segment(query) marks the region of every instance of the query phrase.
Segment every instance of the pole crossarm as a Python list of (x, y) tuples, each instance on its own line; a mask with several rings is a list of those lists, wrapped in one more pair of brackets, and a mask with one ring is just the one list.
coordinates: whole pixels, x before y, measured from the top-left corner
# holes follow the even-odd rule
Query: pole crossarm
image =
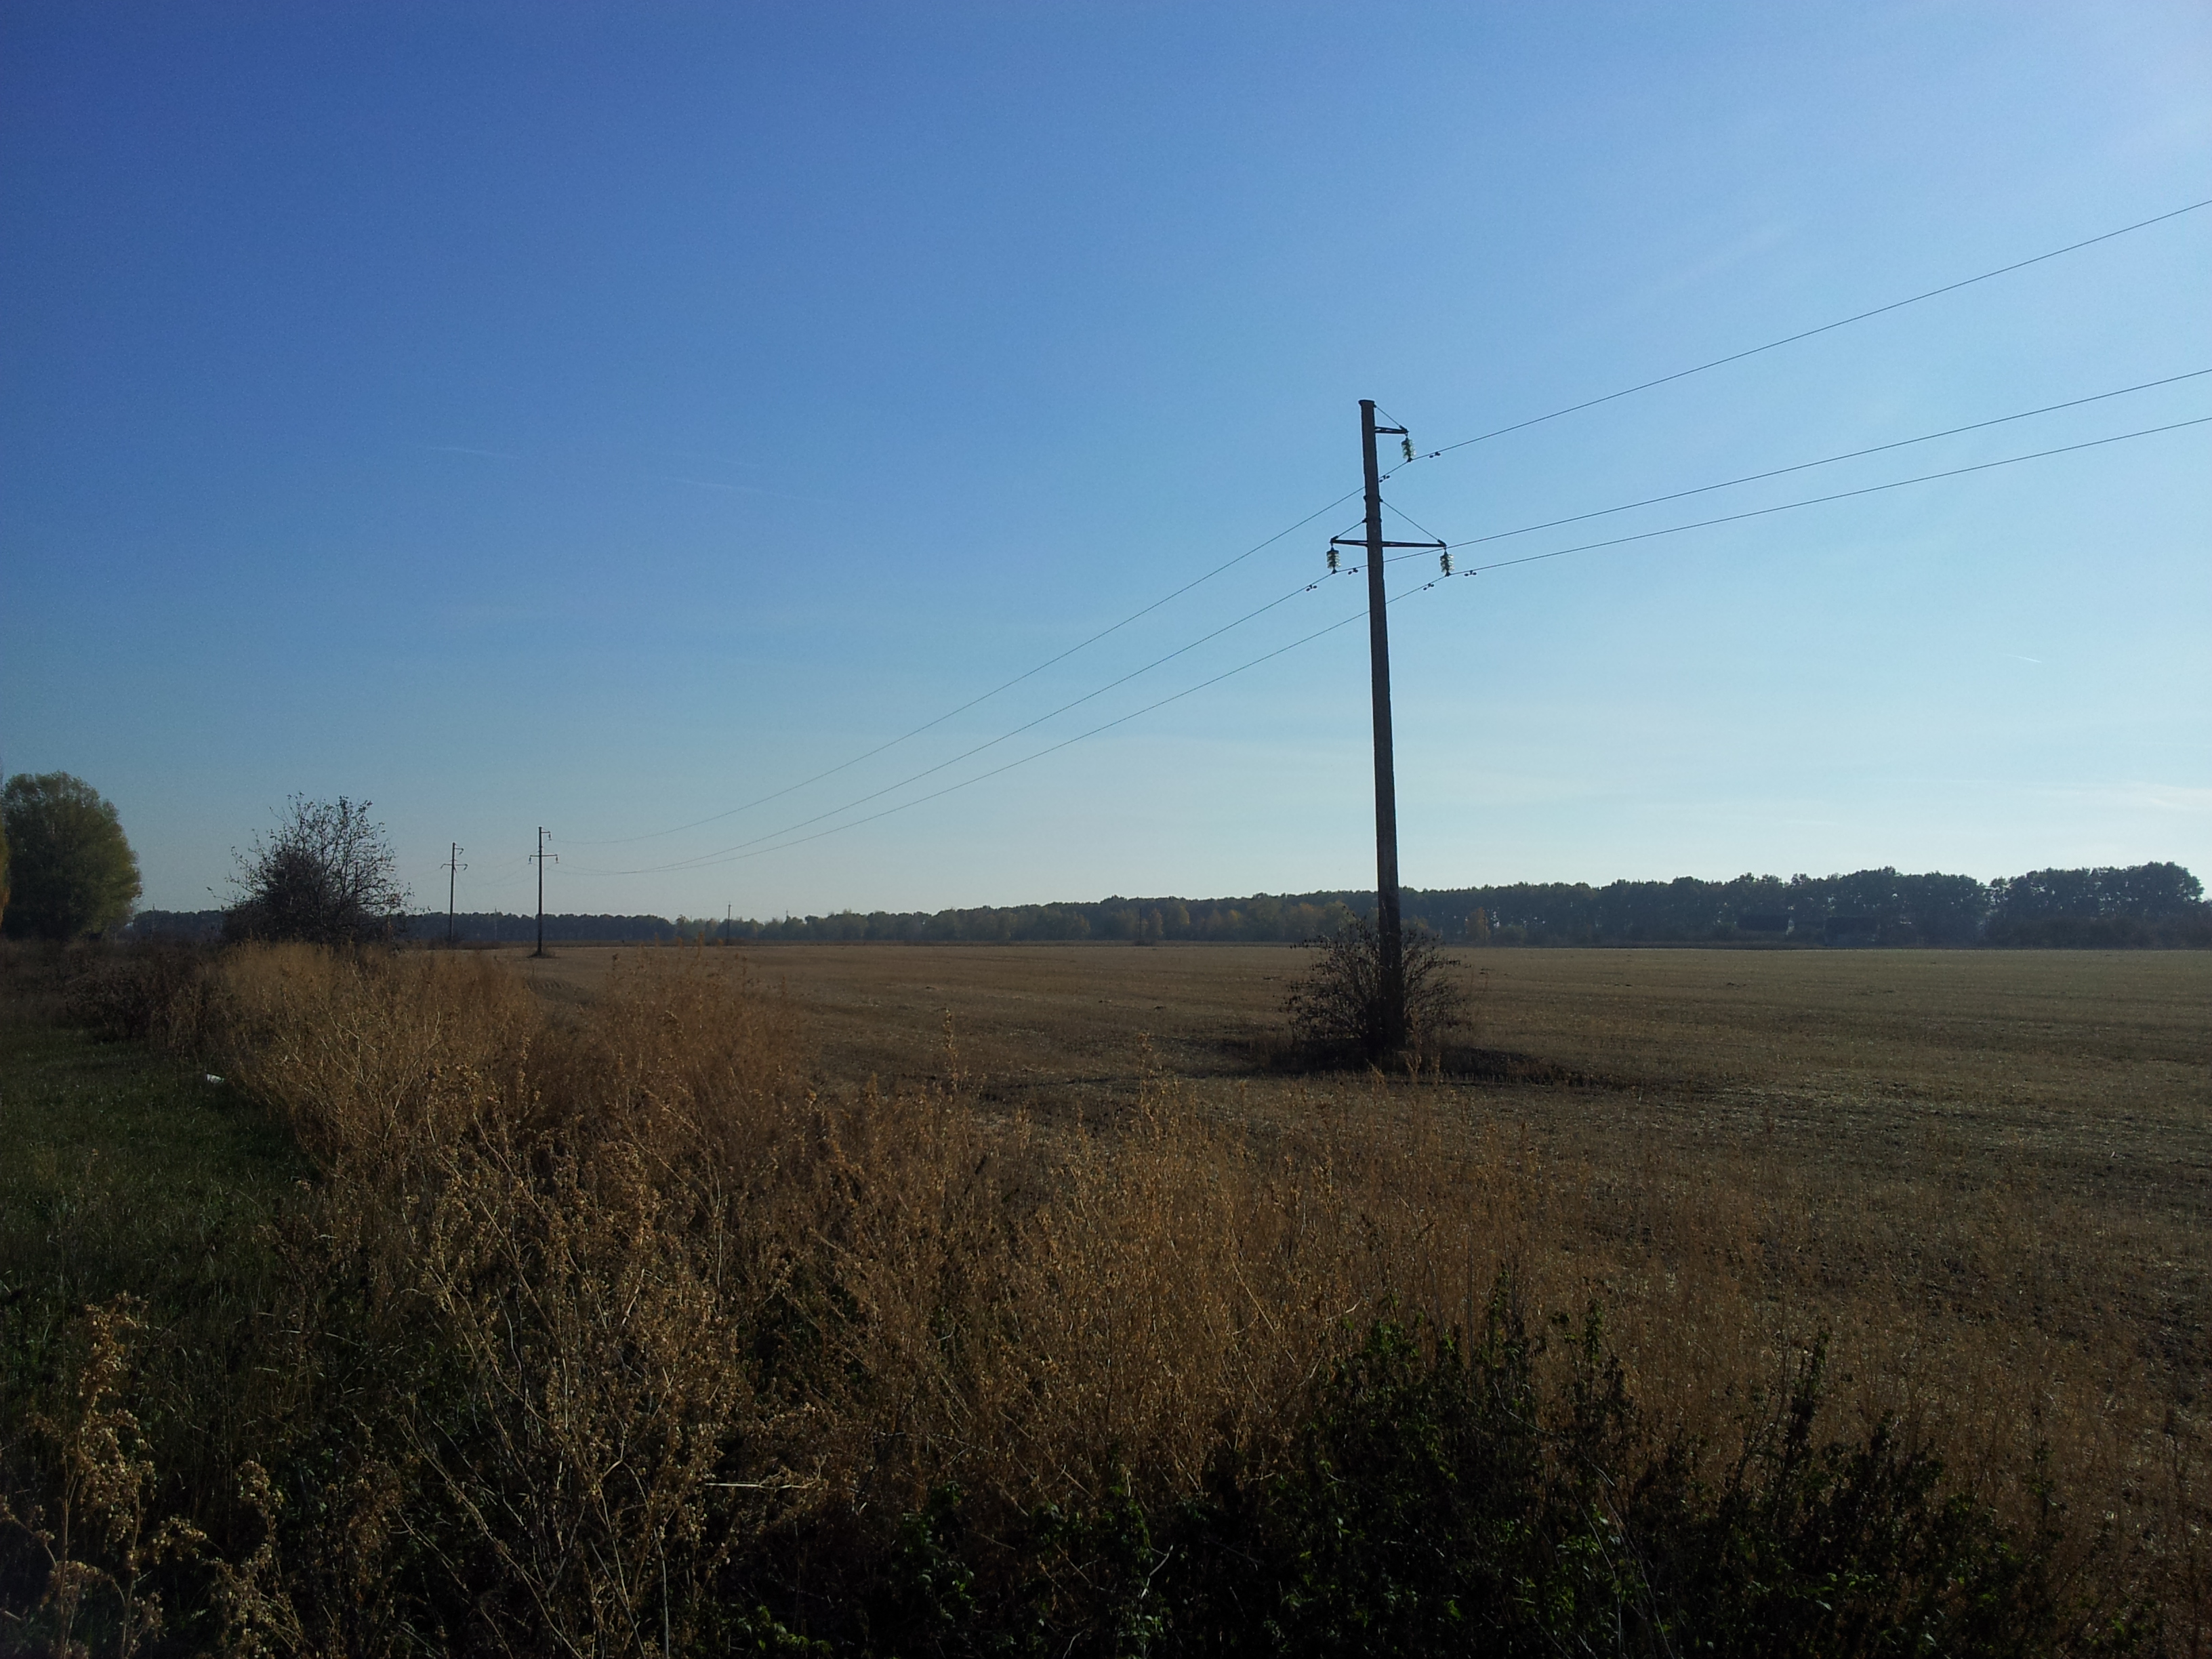
[(1440, 550), (1447, 550), (1451, 544), (1442, 540), (1410, 542), (1385, 540), (1371, 541), (1364, 537), (1352, 538), (1332, 537), (1329, 545), (1350, 547), (1364, 550), (1371, 547), (1388, 549), (1414, 549)]

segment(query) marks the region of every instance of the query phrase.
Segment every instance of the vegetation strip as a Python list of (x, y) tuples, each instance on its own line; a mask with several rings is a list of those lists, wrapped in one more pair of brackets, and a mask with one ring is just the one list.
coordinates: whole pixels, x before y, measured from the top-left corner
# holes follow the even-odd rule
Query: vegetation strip
[[(15, 1646), (102, 1650), (1311, 1654), (1589, 1646), (1717, 1652), (2186, 1650), (2202, 1638), (2200, 1498), (2130, 1506), (2124, 1534), (2099, 1525), (2072, 1439), (1985, 1441), (1971, 1411), (1915, 1382), (1907, 1350), (1933, 1334), (1794, 1327), (1745, 1292), (1752, 1265), (1682, 1231), (1659, 1285), (1530, 1182), (1432, 1116), (1437, 1093), (1374, 1079), (1368, 1112), (1271, 1127), (1226, 1122), (1162, 1077), (1111, 1124), (1010, 1118), (975, 1100), (953, 1056), (936, 1085), (823, 1093), (787, 1003), (689, 959), (625, 970), (592, 1003), (549, 1004), (502, 964), (471, 956), (346, 954), (252, 946), (216, 958), (99, 957), (67, 988), (69, 1007), (193, 1054), (218, 1127), (179, 1125), (277, 1201), (245, 1246), (198, 1255), (176, 1290), (97, 1300), (42, 1348), (14, 1340), (0, 1437), (10, 1516), (0, 1589)], [(61, 1100), (118, 1051), (38, 1036)], [(286, 1123), (312, 1177), (277, 1182), (263, 1111)], [(40, 1248), (72, 1255), (70, 1240), (9, 1245), (9, 1285)]]

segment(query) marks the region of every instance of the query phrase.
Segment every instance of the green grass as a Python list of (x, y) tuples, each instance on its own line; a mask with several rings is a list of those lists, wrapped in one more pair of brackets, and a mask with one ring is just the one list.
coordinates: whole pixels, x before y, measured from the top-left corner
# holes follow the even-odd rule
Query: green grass
[(28, 1384), (48, 1373), (52, 1346), (73, 1315), (125, 1291), (143, 1299), (156, 1325), (172, 1332), (235, 1309), (257, 1286), (268, 1264), (261, 1226), (307, 1168), (283, 1130), (227, 1085), (210, 1085), (198, 1068), (130, 1042), (103, 1042), (78, 1030), (27, 1020), (0, 1020), (0, 1351), (9, 1382)]
[[(137, 1042), (108, 1041), (65, 1024), (67, 965), (10, 951), (0, 965), (0, 1494), (27, 1522), (0, 1528), (0, 1651), (45, 1651), (53, 1619), (37, 1610), (51, 1580), (34, 1528), (54, 1524), (73, 1430), (87, 1408), (79, 1394), (92, 1324), (85, 1312), (127, 1295), (134, 1303), (124, 1390), (131, 1413), (118, 1451), (146, 1459), (149, 1512), (186, 1518), (225, 1546), (236, 1533), (237, 1467), (254, 1439), (255, 1346), (280, 1269), (270, 1221), (308, 1169), (288, 1134), (260, 1108), (190, 1063)], [(205, 1569), (177, 1560), (158, 1569), (159, 1593), (183, 1613), (170, 1636), (197, 1651), (212, 1636)], [(101, 1652), (118, 1641), (106, 1591), (95, 1590), (75, 1634)]]

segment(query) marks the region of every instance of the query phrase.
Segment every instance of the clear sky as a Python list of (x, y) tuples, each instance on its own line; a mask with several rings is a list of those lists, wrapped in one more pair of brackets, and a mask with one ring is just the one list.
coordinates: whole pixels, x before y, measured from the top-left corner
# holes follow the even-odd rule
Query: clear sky
[[(422, 901), (443, 908), (447, 845), (464, 844), (463, 908), (529, 908), (533, 831), (554, 832), (550, 909), (738, 915), (1361, 886), (1373, 878), (1364, 629), (1340, 630), (1055, 753), (851, 830), (772, 849), (1019, 759), (1359, 612), (1357, 580), (1328, 582), (979, 755), (952, 759), (1316, 579), (1348, 503), (1036, 675), (827, 779), (804, 783), (1038, 665), (1358, 486), (1357, 398), (1376, 398), (1426, 451), (2212, 198), (2212, 9), (2184, 3), (628, 5), (10, 3), (0, 9), (0, 763), (81, 774), (118, 803), (155, 906), (196, 908), (289, 793), (371, 799)], [(1393, 569), (1403, 874), (1411, 885), (1900, 867), (1973, 872), (2173, 858), (2212, 875), (2212, 427), (2199, 427), (1419, 587), (1427, 562)], [(1463, 540), (2212, 368), (2212, 207), (1915, 306), (1407, 467), (1388, 483), (1394, 534)], [(1460, 550), (1465, 567), (2212, 416), (2211, 375), (1681, 501)]]

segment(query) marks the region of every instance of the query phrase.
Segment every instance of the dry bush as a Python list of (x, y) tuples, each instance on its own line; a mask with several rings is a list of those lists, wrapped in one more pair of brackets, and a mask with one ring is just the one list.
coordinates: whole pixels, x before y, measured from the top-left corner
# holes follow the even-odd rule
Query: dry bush
[(189, 1049), (198, 1042), (208, 1016), (210, 952), (187, 944), (154, 941), (88, 952), (68, 985), (63, 1012), (67, 1021), (110, 1038), (143, 1040), (169, 1049)]
[(89, 1654), (91, 1640), (123, 1659), (137, 1654), (161, 1636), (164, 1622), (163, 1598), (155, 1582), (163, 1564), (198, 1554), (205, 1539), (187, 1519), (156, 1511), (156, 1472), (139, 1419), (125, 1405), (134, 1340), (143, 1326), (132, 1298), (123, 1297), (87, 1311), (70, 1394), (58, 1416), (38, 1415), (30, 1425), (42, 1455), (42, 1498), (18, 1497), (15, 1480), (0, 1480), (0, 1533), (27, 1545), (41, 1571), (38, 1600), (21, 1612), (0, 1607), (0, 1633), (7, 1636), (6, 1651)]
[[(1352, 916), (1319, 942), (1320, 957), (1290, 989), (1283, 1004), (1294, 1040), (1313, 1059), (1339, 1064), (1352, 1060), (1376, 1063), (1395, 1060), (1385, 996), (1382, 936), (1377, 924), (1367, 916)], [(1404, 1000), (1404, 1046), (1412, 1057), (1434, 1061), (1449, 1037), (1467, 1024), (1471, 1001), (1438, 935), (1416, 921), (1401, 930), (1401, 975)]]
[(389, 1180), (436, 1148), (448, 1145), (486, 1109), (509, 1107), (542, 1016), (525, 988), (484, 958), (341, 953), (294, 944), (240, 948), (225, 956), (219, 979), (219, 1041), (227, 1075), (280, 1109), (309, 1154), (335, 1175), (374, 1182)]
[[(359, 1415), (326, 1454), (337, 1472), (313, 1506), (362, 1516), (371, 1535), (301, 1569), (301, 1595), (326, 1607), (360, 1600), (335, 1580), (359, 1560), (438, 1551), (454, 1576), (507, 1587), (479, 1597), (471, 1616), (500, 1631), (594, 1654), (648, 1646), (662, 1623), (697, 1619), (718, 1568), (752, 1540), (858, 1514), (910, 1511), (950, 1480), (1007, 1515), (1098, 1498), (1126, 1468), (1160, 1498), (1191, 1491), (1221, 1436), (1256, 1446), (1279, 1442), (1353, 1316), (1384, 1287), (1374, 1239), (1319, 1172), (1206, 1123), (1166, 1085), (1121, 1129), (1042, 1136), (1023, 1121), (988, 1121), (951, 1088), (826, 1103), (803, 1085), (794, 1022), (778, 1001), (679, 965), (624, 975), (573, 1018), (552, 1020), (495, 963), (448, 955), (347, 959), (282, 947), (234, 955), (224, 977), (235, 1077), (288, 1111), (327, 1177), (288, 1236), (295, 1266), (292, 1414), (315, 1432), (337, 1395)], [(392, 1512), (394, 1484), (424, 1496)]]

